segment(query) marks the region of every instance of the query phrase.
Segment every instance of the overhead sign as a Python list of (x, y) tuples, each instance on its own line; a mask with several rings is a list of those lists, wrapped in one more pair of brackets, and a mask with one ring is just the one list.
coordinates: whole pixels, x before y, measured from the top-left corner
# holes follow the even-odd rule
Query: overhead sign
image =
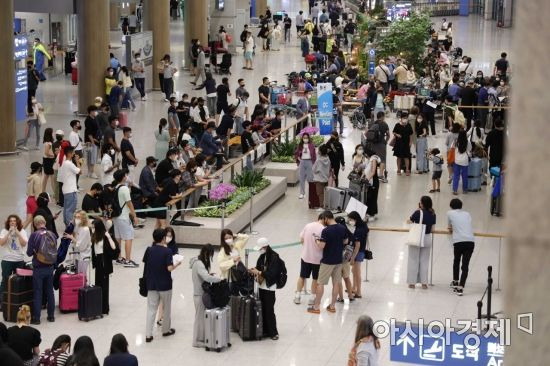
[(332, 87), (332, 83), (317, 83), (317, 101), (319, 120), (319, 127), (321, 135), (330, 135), (332, 131), (333, 117), (333, 110)]
[(390, 360), (403, 363), (411, 363), (419, 365), (469, 366), (504, 366), (504, 347), (501, 343), (498, 334), (479, 334), (470, 332), (466, 330), (460, 331), (450, 331), (444, 327), (436, 331), (427, 327), (401, 323), (395, 323), (395, 337), (390, 346)]
[(15, 35), (14, 38), (14, 60), (17, 61), (22, 60), (27, 58), (28, 54), (28, 41), (26, 36), (24, 35)]

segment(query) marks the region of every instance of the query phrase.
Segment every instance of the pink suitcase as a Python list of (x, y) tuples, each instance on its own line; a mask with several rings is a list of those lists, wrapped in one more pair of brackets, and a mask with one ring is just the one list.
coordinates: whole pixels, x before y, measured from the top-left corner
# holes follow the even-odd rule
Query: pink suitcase
[(128, 125), (128, 116), (127, 112), (123, 111), (120, 111), (119, 114), (119, 128), (127, 127)]
[(86, 283), (86, 279), (85, 275), (81, 273), (77, 274), (69, 274), (65, 273), (60, 276), (59, 299), (59, 307), (61, 312), (73, 312), (78, 311), (78, 293), (79, 289), (84, 287)]

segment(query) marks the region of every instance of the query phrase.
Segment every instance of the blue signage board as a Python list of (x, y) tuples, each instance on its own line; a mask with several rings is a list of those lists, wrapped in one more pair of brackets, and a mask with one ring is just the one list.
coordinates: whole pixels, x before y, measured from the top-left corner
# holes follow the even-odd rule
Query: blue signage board
[(27, 68), (18, 68), (15, 72), (15, 91), (16, 113), (16, 121), (21, 121), (26, 119), (27, 105), (28, 88), (27, 79)]
[(368, 72), (369, 76), (372, 75), (374, 75), (375, 69), (375, 61), (369, 61), (368, 68)]
[(332, 131), (333, 108), (332, 83), (317, 83), (317, 102), (319, 118), (319, 127), (321, 135), (330, 135)]
[(371, 60), (375, 60), (375, 57), (376, 53), (375, 49), (371, 48), (368, 53), (369, 55), (369, 59)]
[(28, 55), (28, 41), (26, 36), (22, 35), (15, 35), (14, 38), (14, 60), (17, 61), (25, 59)]
[(402, 363), (411, 363), (419, 365), (471, 366), (504, 366), (504, 346), (500, 342), (498, 335), (479, 334), (466, 331), (449, 331), (444, 328), (435, 332), (427, 327), (420, 328), (416, 325), (397, 323), (394, 329), (395, 337), (390, 346), (390, 360)]

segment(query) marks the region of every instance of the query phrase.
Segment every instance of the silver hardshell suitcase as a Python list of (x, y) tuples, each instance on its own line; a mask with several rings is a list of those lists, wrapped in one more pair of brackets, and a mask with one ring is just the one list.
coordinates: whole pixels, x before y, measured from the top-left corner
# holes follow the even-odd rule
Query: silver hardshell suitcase
[(206, 351), (215, 350), (218, 352), (223, 348), (231, 346), (230, 339), (231, 317), (230, 316), (231, 311), (229, 306), (228, 307), (205, 310), (205, 335)]
[(338, 187), (326, 187), (324, 197), (324, 205), (326, 210), (342, 212), (344, 211), (351, 197), (355, 197), (358, 198), (358, 192), (353, 191), (348, 188)]

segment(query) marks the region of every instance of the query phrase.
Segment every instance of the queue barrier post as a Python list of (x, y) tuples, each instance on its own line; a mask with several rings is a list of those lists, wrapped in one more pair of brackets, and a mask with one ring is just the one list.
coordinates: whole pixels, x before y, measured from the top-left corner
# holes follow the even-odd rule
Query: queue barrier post
[(432, 232), (431, 237), (432, 237), (431, 239), (430, 258), (430, 277), (429, 284), (430, 286), (434, 286), (433, 281), (433, 270), (434, 252), (434, 235)]
[(496, 291), (500, 291), (500, 277), (501, 259), (502, 240), (502, 238), (499, 238), (499, 243), (498, 258), (497, 277), (497, 286)]
[(254, 189), (251, 187), (249, 191), (251, 195), (250, 199), (249, 226), (249, 234), (252, 235), (256, 235), (259, 233), (253, 230), (253, 207)]

